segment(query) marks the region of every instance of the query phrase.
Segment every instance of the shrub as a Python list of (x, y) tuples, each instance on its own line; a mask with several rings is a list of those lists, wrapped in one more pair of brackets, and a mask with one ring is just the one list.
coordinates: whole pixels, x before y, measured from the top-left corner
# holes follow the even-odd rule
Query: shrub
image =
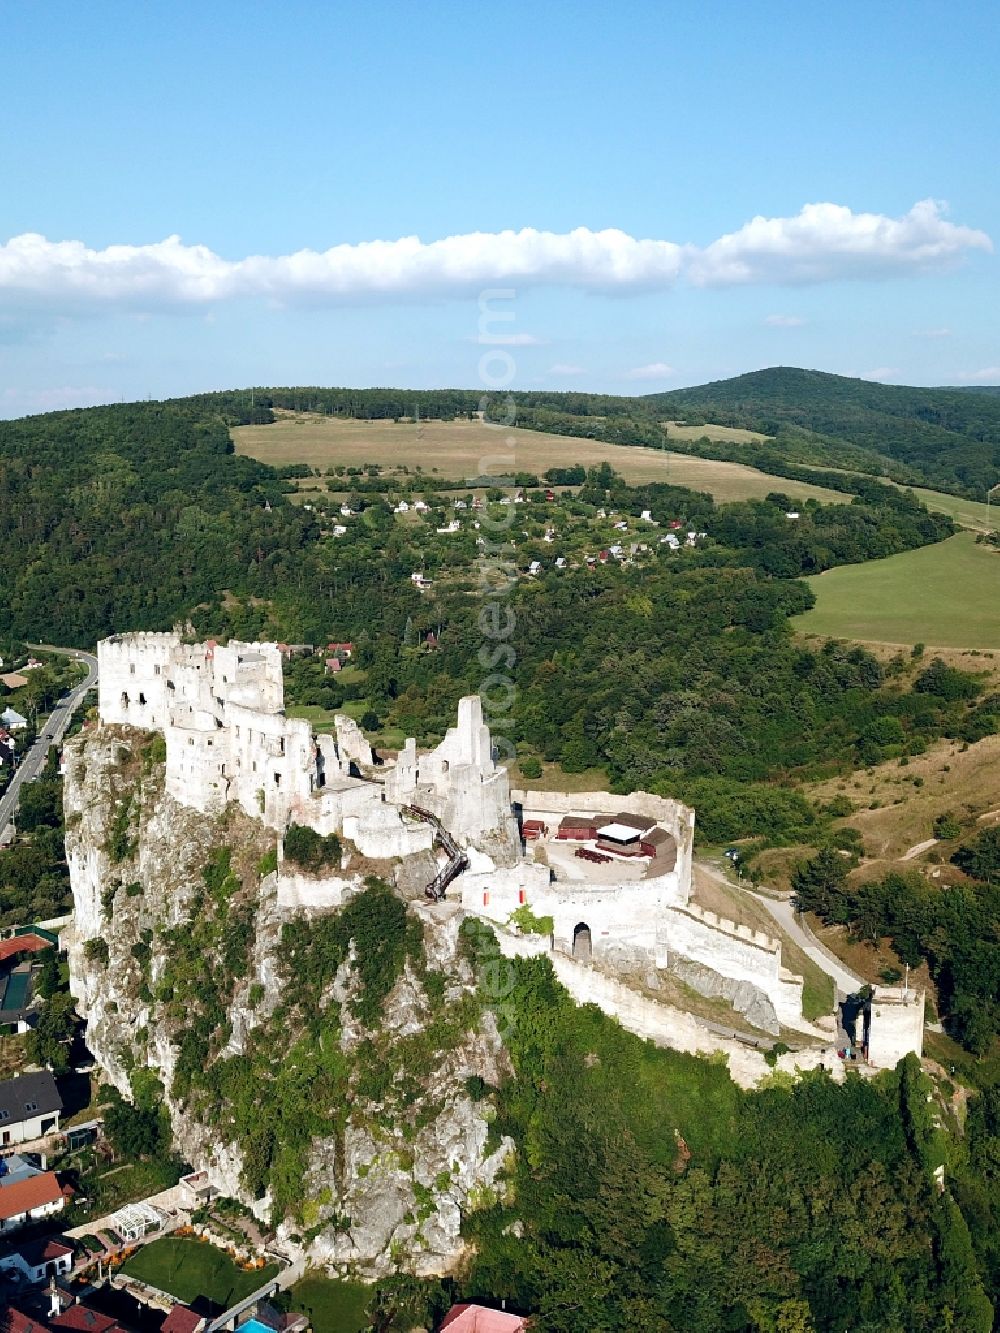
[(286, 860), (304, 870), (314, 873), (328, 867), (339, 867), (342, 851), (340, 840), (335, 834), (323, 837), (307, 826), (291, 824), (284, 835), (284, 855)]
[(959, 837), (961, 833), (961, 825), (951, 812), (943, 812), (933, 821), (933, 833), (936, 838), (943, 840), (952, 840)]
[(109, 961), (109, 947), (107, 941), (103, 938), (98, 937), (87, 940), (84, 946), (84, 954), (88, 961), (106, 967)]

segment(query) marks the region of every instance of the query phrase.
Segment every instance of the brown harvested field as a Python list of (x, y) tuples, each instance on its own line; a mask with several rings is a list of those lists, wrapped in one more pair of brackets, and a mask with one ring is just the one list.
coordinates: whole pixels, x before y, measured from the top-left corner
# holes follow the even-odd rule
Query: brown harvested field
[(366, 421), (287, 412), (272, 425), (235, 427), (232, 432), (237, 452), (276, 466), (302, 462), (317, 469), (378, 463), (385, 467), (420, 466), (426, 471), (461, 480), (487, 473), (499, 474), (520, 470), (540, 474), (548, 468), (576, 464), (591, 466), (607, 461), (632, 484), (659, 481), (709, 492), (720, 502), (759, 497), (778, 490), (799, 501), (810, 497), (828, 503), (841, 503), (851, 497), (816, 486), (773, 477), (740, 464), (702, 459), (639, 446), (614, 446), (595, 441), (516, 429), (496, 429), (477, 421), (421, 422)]

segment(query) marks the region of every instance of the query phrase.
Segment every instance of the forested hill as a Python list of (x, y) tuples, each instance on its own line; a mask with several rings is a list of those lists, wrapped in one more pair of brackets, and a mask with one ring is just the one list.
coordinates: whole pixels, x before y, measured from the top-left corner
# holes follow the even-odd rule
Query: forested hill
[(182, 404), (143, 403), (52, 414), (0, 423), (0, 544), (4, 557), (4, 577), (0, 600), (0, 634), (87, 645), (111, 630), (165, 628), (190, 608), (235, 585), (253, 592), (266, 587), (315, 531), (311, 515), (281, 502), (279, 474), (251, 459), (236, 457), (224, 421)]
[(847, 444), (906, 466), (927, 485), (949, 490), (961, 489), (978, 498), (1000, 479), (1000, 396), (993, 392), (956, 388), (917, 388), (888, 385), (797, 368), (776, 367), (700, 386), (648, 396), (641, 400), (646, 411), (661, 418), (739, 426), (780, 437), (791, 431), (806, 431), (824, 438), (832, 452), (826, 461), (835, 464), (837, 448)]

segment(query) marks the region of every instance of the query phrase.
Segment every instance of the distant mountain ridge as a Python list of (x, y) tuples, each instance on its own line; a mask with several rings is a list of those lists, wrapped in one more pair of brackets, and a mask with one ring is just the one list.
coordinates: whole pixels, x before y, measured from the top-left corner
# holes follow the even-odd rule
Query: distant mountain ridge
[(787, 447), (795, 434), (817, 437), (832, 449), (828, 462), (835, 463), (837, 450), (846, 444), (906, 468), (927, 485), (981, 498), (986, 489), (1000, 481), (1000, 386), (970, 386), (963, 388), (921, 388), (892, 385), (792, 367), (775, 367), (704, 385), (645, 396), (641, 399), (645, 412), (694, 424), (710, 422), (761, 431)]

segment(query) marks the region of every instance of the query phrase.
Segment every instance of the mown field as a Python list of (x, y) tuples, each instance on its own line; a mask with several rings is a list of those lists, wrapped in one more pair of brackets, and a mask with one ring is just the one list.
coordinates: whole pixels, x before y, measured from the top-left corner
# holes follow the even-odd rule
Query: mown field
[(136, 1251), (124, 1266), (123, 1272), (167, 1292), (187, 1305), (201, 1297), (227, 1309), (244, 1298), (277, 1274), (277, 1264), (253, 1271), (246, 1271), (236, 1266), (229, 1256), (210, 1244), (189, 1236), (169, 1236), (153, 1241)]
[(237, 452), (276, 466), (299, 462), (320, 469), (376, 462), (386, 467), (415, 466), (460, 480), (485, 473), (523, 470), (540, 474), (548, 468), (579, 463), (589, 467), (608, 460), (631, 484), (660, 481), (711, 493), (719, 501), (762, 497), (777, 489), (799, 501), (811, 498), (840, 504), (851, 497), (816, 486), (773, 477), (741, 464), (704, 459), (638, 446), (613, 446), (595, 441), (517, 429), (496, 429), (477, 421), (421, 422), (364, 421), (289, 412), (272, 425), (235, 427), (232, 432)]
[(687, 425), (676, 421), (666, 420), (661, 423), (668, 435), (674, 438), (688, 441), (706, 438), (715, 441), (742, 443), (757, 443), (765, 441), (771, 437), (761, 433), (741, 428), (710, 424), (698, 425)]
[(986, 532), (995, 529), (1000, 521), (1000, 494), (997, 498), (999, 503), (988, 505), (984, 502), (974, 501), (936, 491), (917, 487), (912, 488), (916, 496), (930, 509), (948, 514), (961, 526), (978, 531)]
[(807, 579), (816, 596), (816, 606), (791, 622), (802, 633), (908, 646), (920, 642), (930, 646), (961, 649), (991, 649), (1000, 647), (1000, 554), (992, 547), (977, 544), (973, 532), (962, 532), (945, 541), (881, 560), (836, 568)]

